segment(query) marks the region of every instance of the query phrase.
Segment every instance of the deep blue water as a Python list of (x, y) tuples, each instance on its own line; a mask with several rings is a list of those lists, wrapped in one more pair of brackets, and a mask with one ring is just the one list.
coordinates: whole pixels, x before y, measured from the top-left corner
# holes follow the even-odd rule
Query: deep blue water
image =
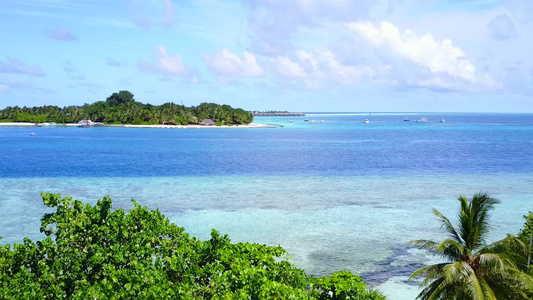
[[(404, 114), (396, 115), (323, 115), (292, 118), (293, 123), (288, 123), (286, 118), (263, 118), (255, 121), (283, 124), (285, 128), (249, 129), (245, 130), (165, 129), (99, 128), (0, 128), (0, 177), (7, 178), (30, 177), (74, 177), (209, 176), (329, 175), (343, 176), (360, 175), (479, 174), (494, 173), (527, 173), (533, 171), (533, 116), (520, 114), (507, 115), (491, 114), (429, 114), (430, 123), (417, 123), (413, 121), (425, 115), (408, 115), (410, 122), (403, 122)], [(317, 119), (315, 124), (304, 123), (304, 119)], [(444, 116), (446, 123), (437, 122)], [(29, 136), (29, 131), (35, 132), (36, 136)], [(370, 124), (362, 123), (368, 117)]]
[[(533, 114), (390, 114), (310, 114), (304, 117), (284, 118), (268, 117), (256, 118), (256, 122), (278, 124), (284, 127), (257, 129), (178, 129), (0, 127), (0, 244), (19, 243), (24, 236), (40, 240), (40, 219), (46, 211), (40, 198), (40, 191), (60, 193), (90, 203), (106, 195), (112, 196), (114, 208), (132, 208), (131, 199), (152, 209), (158, 208), (164, 215), (194, 236), (207, 239), (212, 228), (229, 235), (232, 241), (247, 241), (283, 246), (289, 253), (296, 265), (312, 275), (321, 276), (345, 269), (361, 275), (366, 282), (384, 291), (391, 300), (413, 300), (418, 292), (417, 281), (407, 281), (408, 276), (417, 268), (435, 260), (409, 246), (409, 241), (415, 239), (439, 239), (445, 237), (432, 213), (434, 207), (453, 219), (458, 207), (456, 198), (484, 191), (501, 200), (494, 211), (489, 241), (501, 240), (507, 233), (516, 234), (523, 225), (522, 216), (533, 210)], [(427, 116), (429, 123), (413, 122)], [(437, 122), (444, 117), (447, 123)], [(304, 119), (317, 121), (311, 124)]]

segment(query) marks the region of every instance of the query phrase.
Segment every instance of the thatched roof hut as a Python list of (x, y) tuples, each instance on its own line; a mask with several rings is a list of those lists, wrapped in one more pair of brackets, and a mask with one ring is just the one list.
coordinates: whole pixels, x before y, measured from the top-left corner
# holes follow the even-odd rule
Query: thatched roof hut
[(215, 121), (214, 121), (211, 119), (204, 119), (201, 123), (200, 121), (200, 125), (207, 126), (214, 126), (216, 125)]

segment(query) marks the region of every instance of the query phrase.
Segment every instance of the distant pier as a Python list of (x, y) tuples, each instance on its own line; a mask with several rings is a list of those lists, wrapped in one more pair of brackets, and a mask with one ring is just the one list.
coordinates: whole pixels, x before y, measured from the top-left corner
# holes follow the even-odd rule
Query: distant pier
[(282, 116), (280, 117), (287, 116), (305, 116), (306, 114), (302, 112), (252, 112), (252, 115), (255, 116)]

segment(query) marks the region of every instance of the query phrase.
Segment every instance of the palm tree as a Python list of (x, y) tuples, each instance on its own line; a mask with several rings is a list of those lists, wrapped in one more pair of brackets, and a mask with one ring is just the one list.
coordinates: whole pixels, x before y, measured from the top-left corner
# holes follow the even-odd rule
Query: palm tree
[(426, 276), (421, 283), (422, 290), (417, 298), (425, 300), (450, 299), (477, 299), (481, 300), (490, 299), (531, 299), (533, 288), (533, 278), (519, 270), (509, 254), (525, 253), (529, 250), (522, 240), (510, 235), (502, 240), (488, 245), (485, 244), (485, 238), (490, 229), (488, 221), (489, 213), (499, 201), (483, 193), (478, 193), (469, 201), (464, 197), (457, 198), (461, 204), (461, 209), (458, 216), (458, 228), (454, 227), (447, 217), (434, 209), (435, 214), (450, 237), (440, 242), (425, 240), (416, 240), (411, 243), (429, 252), (442, 257), (445, 262), (420, 268), (411, 275), (410, 279), (419, 276)]

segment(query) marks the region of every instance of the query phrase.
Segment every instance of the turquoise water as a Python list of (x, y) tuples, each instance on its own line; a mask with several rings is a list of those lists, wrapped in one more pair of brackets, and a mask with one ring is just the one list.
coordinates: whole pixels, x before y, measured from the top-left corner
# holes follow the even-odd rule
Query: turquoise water
[[(417, 282), (405, 282), (412, 270), (435, 260), (408, 246), (410, 240), (423, 238), (436, 239), (444, 237), (430, 210), (435, 207), (453, 219), (458, 206), (457, 197), (485, 191), (501, 200), (494, 213), (491, 240), (502, 238), (507, 233), (517, 233), (523, 224), (522, 216), (532, 209), (533, 189), (533, 115), (496, 115), (468, 114), (424, 115), (434, 122), (423, 124), (412, 121), (422, 116), (415, 114), (355, 114), (333, 115), (321, 114), (292, 119), (292, 124), (285, 118), (260, 118), (256, 122), (282, 124), (283, 128), (228, 130), (186, 130), (95, 128), (0, 128), (0, 228), (1, 244), (20, 242), (24, 235), (38, 240), (40, 218), (45, 211), (40, 199), (40, 191), (56, 192), (92, 203), (105, 195), (110, 195), (116, 208), (132, 208), (131, 198), (141, 204), (162, 211), (169, 219), (199, 238), (208, 238), (212, 228), (229, 235), (233, 241), (249, 241), (283, 246), (290, 254), (296, 265), (317, 276), (344, 269), (360, 274), (370, 285), (380, 288), (392, 299), (414, 299), (418, 291)], [(316, 123), (310, 124), (303, 119), (317, 119)], [(444, 116), (446, 123), (435, 122)], [(411, 122), (402, 122), (407, 115)], [(28, 136), (31, 129), (37, 135)], [(362, 123), (368, 117), (370, 124)]]

